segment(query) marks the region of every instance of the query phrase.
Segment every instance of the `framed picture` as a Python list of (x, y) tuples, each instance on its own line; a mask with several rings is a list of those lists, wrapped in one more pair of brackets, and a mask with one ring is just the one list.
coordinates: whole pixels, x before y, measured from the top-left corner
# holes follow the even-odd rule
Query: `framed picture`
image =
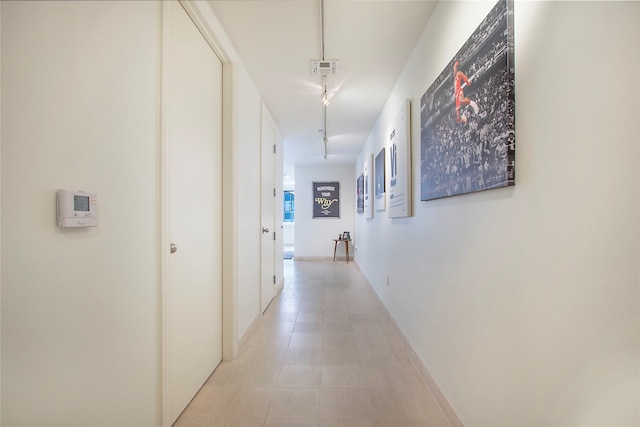
[(378, 154), (375, 159), (375, 211), (384, 211), (386, 208), (385, 178), (385, 148), (383, 147)]
[(410, 100), (406, 100), (396, 115), (388, 134), (389, 136), (389, 184), (388, 188), (389, 196), (389, 217), (406, 217), (411, 215), (411, 160), (410, 127)]
[(313, 218), (340, 218), (340, 182), (313, 182)]
[(421, 98), (420, 108), (421, 126), (421, 200), (428, 200), (484, 190), (515, 185), (515, 132), (513, 0), (500, 0), (484, 19), (427, 90)]
[(369, 219), (373, 217), (372, 201), (373, 199), (372, 193), (373, 185), (373, 154), (369, 154), (365, 156), (365, 161), (363, 169), (364, 181), (364, 210), (365, 218)]
[(359, 214), (363, 214), (364, 212), (364, 173), (362, 173), (357, 179), (357, 186), (356, 190), (357, 198), (357, 213)]

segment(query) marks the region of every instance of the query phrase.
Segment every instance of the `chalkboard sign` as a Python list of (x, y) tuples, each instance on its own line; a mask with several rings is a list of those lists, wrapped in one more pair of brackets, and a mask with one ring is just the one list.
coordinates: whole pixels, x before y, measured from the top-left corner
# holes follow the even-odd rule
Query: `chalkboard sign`
[(340, 182), (313, 182), (313, 218), (340, 218)]

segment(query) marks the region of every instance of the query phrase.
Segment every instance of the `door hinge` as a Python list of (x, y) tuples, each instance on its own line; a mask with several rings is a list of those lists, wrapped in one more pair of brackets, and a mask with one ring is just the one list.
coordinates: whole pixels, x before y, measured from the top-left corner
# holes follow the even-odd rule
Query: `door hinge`
[(276, 282), (276, 277), (277, 276), (273, 275), (273, 283), (275, 286)]
[(276, 144), (274, 144), (273, 147), (273, 153), (276, 154)]
[(273, 193), (273, 197), (276, 197), (276, 189), (274, 186)]
[(276, 233), (274, 230), (273, 235), (273, 239), (275, 242), (276, 238)]

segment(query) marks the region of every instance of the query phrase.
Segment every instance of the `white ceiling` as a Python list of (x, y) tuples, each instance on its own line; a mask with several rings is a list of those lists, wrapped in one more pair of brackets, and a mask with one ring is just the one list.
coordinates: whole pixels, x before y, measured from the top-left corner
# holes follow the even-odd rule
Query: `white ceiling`
[(284, 140), (285, 175), (293, 176), (293, 167), (300, 165), (328, 165), (353, 164), (426, 24), (436, 4), (436, 0), (324, 0), (324, 34), (325, 60), (336, 59), (340, 61), (338, 73), (327, 78), (327, 91), (331, 98), (327, 111), (328, 158), (324, 159), (322, 107), (322, 77), (311, 75), (310, 60), (322, 59), (321, 45), (321, 0), (209, 0), (210, 4), (278, 125)]

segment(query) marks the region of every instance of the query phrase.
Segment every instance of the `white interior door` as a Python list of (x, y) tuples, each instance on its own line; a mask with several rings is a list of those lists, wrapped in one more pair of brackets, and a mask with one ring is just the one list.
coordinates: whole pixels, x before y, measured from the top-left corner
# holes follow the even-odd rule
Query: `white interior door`
[(168, 200), (168, 241), (178, 249), (167, 257), (164, 310), (164, 386), (165, 426), (173, 423), (222, 359), (222, 162), (222, 64), (178, 2), (165, 2), (165, 14), (163, 98), (166, 145), (165, 179), (168, 189)]
[(261, 181), (262, 185), (261, 198), (261, 221), (262, 227), (261, 250), (261, 311), (264, 312), (275, 295), (275, 279), (274, 258), (275, 242), (274, 233), (280, 231), (275, 229), (274, 207), (275, 199), (274, 162), (275, 131), (270, 118), (263, 108), (262, 116), (261, 137), (262, 148), (261, 163)]

